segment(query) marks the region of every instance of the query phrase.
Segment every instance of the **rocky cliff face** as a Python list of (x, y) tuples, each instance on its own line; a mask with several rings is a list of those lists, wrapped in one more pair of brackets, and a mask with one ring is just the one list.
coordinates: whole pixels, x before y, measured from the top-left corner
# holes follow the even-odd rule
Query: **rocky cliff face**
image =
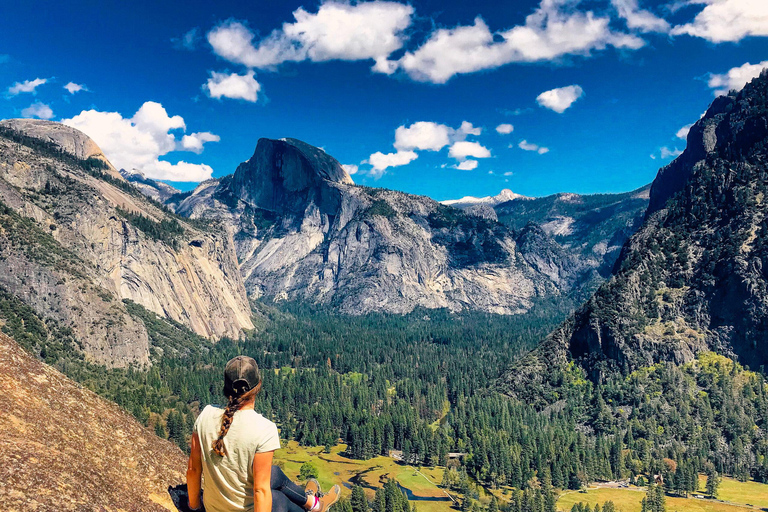
[[(191, 327), (197, 333), (208, 337), (240, 336), (242, 329), (252, 328), (250, 310), (231, 239), (224, 231), (197, 227), (160, 208), (111, 171), (111, 166), (91, 156), (100, 153), (94, 143), (85, 143), (81, 132), (54, 123), (55, 145), (45, 136), (48, 125), (18, 119), (0, 126), (0, 286), (31, 306), (41, 316), (73, 329), (84, 350), (94, 361), (111, 366), (148, 363), (148, 340), (145, 327), (128, 314), (121, 300), (131, 300), (160, 315)], [(83, 151), (69, 154), (69, 148), (89, 148)], [(66, 132), (74, 140), (67, 143)]]
[(0, 333), (0, 430), (0, 509), (10, 511), (118, 510), (147, 511), (175, 510), (166, 492), (167, 486), (184, 482), (185, 458), (181, 451), (169, 442), (159, 439), (116, 405), (101, 398), (29, 355), (7, 336)]
[(547, 277), (533, 269), (518, 253), (514, 233), (494, 221), (466, 214), (425, 197), (419, 197), (397, 192), (356, 186), (337, 161), (323, 151), (293, 139), (271, 140), (261, 139), (252, 158), (239, 166), (234, 175), (204, 183), (175, 207), (179, 215), (222, 221), (232, 231), (247, 289), (252, 296), (281, 300), (300, 300), (337, 307), (345, 313), (360, 314), (376, 311), (406, 314), (418, 306), (456, 310), (471, 309), (507, 314), (526, 311), (536, 297), (558, 292)]
[(166, 183), (148, 178), (141, 172), (134, 170), (127, 170), (121, 169), (119, 172), (121, 177), (138, 189), (145, 195), (160, 203), (165, 203), (173, 196), (182, 192)]
[(737, 358), (742, 363), (755, 368), (768, 363), (768, 225), (766, 202), (768, 195), (768, 76), (765, 72), (736, 95), (718, 98), (690, 132), (686, 150), (677, 160), (660, 171), (652, 186), (649, 211), (645, 224), (624, 246), (616, 274), (602, 286), (587, 304), (503, 379), (505, 389), (516, 391), (526, 386), (527, 381), (546, 385), (548, 369), (572, 358), (584, 366), (595, 380), (602, 372), (617, 369), (627, 371), (663, 360), (688, 363), (700, 350), (712, 350)]
[(561, 291), (572, 296), (577, 300), (585, 300), (603, 280), (610, 275), (623, 245), (642, 223), (648, 203), (650, 185), (634, 191), (621, 194), (605, 194), (585, 195), (562, 193), (544, 197), (532, 198), (519, 195), (507, 190), (496, 196), (484, 198), (474, 198), (470, 197), (444, 203), (460, 208), (469, 214), (497, 220), (515, 231), (520, 252), (533, 267), (550, 277)]

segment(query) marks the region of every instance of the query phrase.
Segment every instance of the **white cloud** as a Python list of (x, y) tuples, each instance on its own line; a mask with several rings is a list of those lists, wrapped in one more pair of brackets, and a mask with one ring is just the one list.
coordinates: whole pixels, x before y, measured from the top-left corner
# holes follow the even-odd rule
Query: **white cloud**
[(649, 11), (640, 9), (637, 0), (611, 0), (612, 4), (617, 11), (620, 17), (624, 19), (629, 29), (636, 29), (642, 32), (656, 32), (667, 33), (670, 29), (669, 23), (665, 20), (655, 15)]
[(458, 141), (451, 145), (449, 152), (449, 156), (455, 159), (462, 160), (468, 157), (479, 158), (489, 158), (492, 152), (477, 142), (463, 141)]
[[(478, 164), (479, 163), (475, 160), (466, 160), (459, 162), (455, 167), (456, 169), (463, 170), (473, 170), (477, 168)], [(489, 170), (489, 174), (493, 174), (493, 172)]]
[(549, 152), (549, 148), (540, 146), (536, 144), (530, 143), (525, 140), (521, 140), (518, 145), (519, 148), (527, 151), (531, 151), (536, 152), (539, 154), (544, 154)]
[[(490, 152), (478, 143), (465, 141), (468, 136), (479, 136), (482, 132), (482, 128), (478, 127), (467, 121), (463, 121), (459, 127), (455, 129), (447, 125), (425, 121), (419, 121), (408, 126), (402, 125), (396, 129), (394, 146), (397, 152), (387, 154), (380, 152), (374, 153), (367, 161), (361, 162), (372, 165), (371, 175), (378, 177), (384, 174), (387, 168), (407, 164), (419, 157), (415, 151), (439, 151), (450, 145), (449, 157), (462, 161), (468, 156), (475, 156), (480, 159), (490, 156)], [(476, 156), (483, 153), (487, 151), (487, 155), (481, 156)], [(473, 164), (465, 164), (466, 167)]]
[(682, 126), (676, 133), (676, 137), (681, 139), (686, 140), (691, 127), (693, 126), (693, 123)]
[(211, 72), (211, 76), (203, 88), (211, 98), (220, 98), (224, 97), (232, 99), (239, 99), (256, 103), (261, 86), (254, 78), (254, 72), (251, 70), (244, 75), (240, 75), (236, 73), (227, 73)]
[(342, 164), (342, 168), (351, 176), (356, 174), (360, 171), (358, 165), (350, 164)]
[(537, 103), (541, 106), (562, 114), (567, 109), (577, 100), (582, 97), (584, 93), (582, 88), (578, 85), (572, 85), (564, 87), (552, 89), (541, 93), (536, 99)]
[(207, 132), (197, 132), (188, 135), (184, 135), (181, 140), (181, 149), (190, 151), (200, 154), (203, 149), (203, 145), (208, 142), (220, 142), (220, 136)]
[(107, 157), (116, 167), (131, 170), (136, 169), (142, 171), (148, 178), (176, 181), (201, 181), (211, 177), (213, 170), (210, 166), (203, 164), (194, 164), (181, 161), (175, 164), (158, 158), (178, 149), (197, 151), (192, 139), (196, 139), (202, 143), (216, 136), (207, 132), (192, 133), (185, 146), (184, 137), (180, 142), (171, 131), (186, 129), (186, 124), (181, 116), (170, 116), (160, 103), (152, 102), (145, 102), (132, 118), (124, 118), (120, 113), (91, 110), (84, 111), (70, 119), (63, 119), (62, 123), (81, 130), (95, 141), (104, 152)]
[(660, 155), (662, 159), (674, 158), (682, 154), (682, 151), (677, 148), (671, 149), (665, 146), (660, 148)]
[(406, 165), (418, 158), (418, 155), (413, 151), (396, 151), (398, 152), (385, 154), (381, 152), (377, 152), (371, 155), (365, 163), (371, 164), (372, 168), (369, 174), (377, 178), (384, 174), (387, 168), (392, 167), (397, 167)]
[(768, 66), (768, 60), (755, 64), (746, 63), (741, 66), (733, 68), (723, 74), (711, 74), (708, 83), (709, 87), (713, 89), (715, 96), (723, 95), (727, 94), (730, 90), (740, 91), (749, 81), (758, 76), (762, 70)]
[(730, 42), (737, 42), (748, 36), (768, 36), (768, 3), (763, 0), (691, 0), (687, 3), (705, 5), (702, 11), (698, 13), (692, 22), (674, 27), (671, 32), (672, 35), (687, 35), (703, 38), (713, 43)]
[(513, 125), (512, 124), (504, 123), (505, 124), (501, 124), (496, 127), (496, 131), (500, 134), (511, 134), (514, 129)]
[(47, 83), (48, 79), (37, 78), (33, 80), (27, 80), (23, 82), (17, 82), (12, 86), (8, 88), (7, 93), (10, 96), (15, 96), (21, 93), (36, 93), (36, 88), (41, 85)]
[(73, 95), (78, 92), (81, 91), (88, 91), (87, 87), (85, 85), (77, 84), (73, 82), (68, 82), (64, 87), (69, 93)]
[(437, 83), (444, 83), (456, 75), (490, 69), (514, 62), (527, 62), (550, 61), (568, 55), (588, 55), (594, 50), (602, 50), (609, 46), (634, 49), (642, 47), (646, 42), (634, 35), (613, 31), (609, 26), (610, 18), (597, 16), (591, 12), (580, 12), (573, 9), (574, 2), (563, 0), (542, 0), (538, 8), (526, 18), (525, 23), (500, 32), (493, 33), (481, 17), (476, 18), (473, 25), (435, 30), (421, 47), (412, 52), (408, 52), (392, 64), (403, 70), (414, 80)]
[(363, 2), (352, 5), (344, 2), (329, 1), (322, 4), (316, 13), (311, 13), (300, 7), (293, 14), (295, 23), (284, 23), (282, 27), (254, 45), (254, 34), (244, 23), (230, 20), (208, 32), (208, 40), (217, 56), (253, 68), (271, 68), (284, 62), (308, 60), (319, 62), (331, 60), (375, 60), (374, 70), (388, 74), (394, 70), (387, 61), (388, 56), (402, 47), (406, 39), (404, 32), (411, 24), (411, 18), (414, 12), (413, 7), (396, 2), (379, 1)]
[(474, 127), (472, 123), (465, 121), (463, 121), (458, 130), (456, 130), (457, 135), (456, 139), (462, 139), (469, 135), (473, 135), (478, 136), (482, 133), (482, 128), (478, 127)]
[(512, 171), (508, 171), (503, 173), (503, 176), (508, 177), (513, 175), (514, 173)]
[(39, 102), (35, 102), (28, 107), (22, 110), (21, 113), (22, 117), (27, 118), (35, 118), (44, 119), (48, 120), (53, 118), (54, 116), (53, 112), (49, 105)]
[(399, 150), (420, 150), (439, 151), (443, 148), (453, 143), (464, 140), (469, 136), (479, 136), (482, 132), (482, 128), (478, 127), (467, 121), (463, 121), (459, 128), (455, 129), (443, 124), (421, 121), (412, 124), (407, 127), (403, 125), (396, 129), (394, 147)]
[(445, 125), (432, 122), (421, 121), (414, 123), (408, 127), (402, 126), (398, 127), (395, 132), (395, 141), (394, 146), (399, 150), (410, 150), (414, 149), (435, 151), (439, 151), (450, 143), (453, 130), (449, 127)]

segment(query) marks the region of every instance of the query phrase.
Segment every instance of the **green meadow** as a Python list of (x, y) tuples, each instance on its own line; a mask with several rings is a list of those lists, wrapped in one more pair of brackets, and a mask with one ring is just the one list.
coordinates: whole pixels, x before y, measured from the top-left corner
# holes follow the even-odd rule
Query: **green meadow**
[[(338, 483), (342, 488), (342, 494), (348, 497), (351, 491), (345, 485), (355, 483), (363, 486), (369, 498), (373, 498), (374, 491), (382, 485), (387, 478), (395, 478), (415, 495), (421, 497), (442, 497), (446, 495), (438, 485), (442, 479), (444, 467), (424, 467), (420, 469), (400, 464), (388, 457), (381, 456), (366, 460), (355, 460), (342, 456), (347, 445), (337, 445), (328, 453), (324, 453), (324, 447), (302, 447), (292, 440), (275, 454), (275, 462), (282, 467), (288, 476), (298, 481), (301, 464), (311, 460), (319, 470), (319, 481), (323, 489), (328, 489)], [(712, 500), (706, 497), (704, 489), (706, 478), (700, 475), (698, 491), (687, 498), (667, 496), (666, 503), (668, 512), (743, 512), (750, 509), (768, 508), (768, 485), (756, 482), (742, 482), (724, 477), (719, 489), (718, 500)], [(586, 492), (566, 491), (558, 498), (557, 507), (564, 512), (569, 512), (574, 503), (583, 502), (594, 506), (597, 502), (601, 505), (610, 500), (614, 502), (618, 510), (625, 512), (640, 512), (642, 499), (645, 495), (644, 489), (633, 486), (629, 488), (590, 488)], [(449, 501), (416, 501), (417, 507), (421, 512), (449, 512), (453, 503)], [(498, 490), (492, 492), (503, 502), (508, 499), (508, 493)], [(490, 492), (481, 492), (481, 502), (486, 503), (490, 497)], [(705, 496), (696, 499), (695, 495)]]

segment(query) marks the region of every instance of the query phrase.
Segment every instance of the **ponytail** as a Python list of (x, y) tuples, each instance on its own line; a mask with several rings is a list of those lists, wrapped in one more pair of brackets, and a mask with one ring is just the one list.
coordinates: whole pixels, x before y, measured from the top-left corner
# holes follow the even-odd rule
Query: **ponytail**
[(229, 402), (222, 417), (222, 422), (218, 437), (214, 442), (212, 446), (213, 452), (222, 457), (227, 456), (227, 451), (225, 446), (223, 440), (231, 426), (235, 412), (241, 408), (243, 404), (253, 399), (259, 392), (261, 388), (261, 381), (254, 388), (244, 393), (237, 396), (228, 396)]

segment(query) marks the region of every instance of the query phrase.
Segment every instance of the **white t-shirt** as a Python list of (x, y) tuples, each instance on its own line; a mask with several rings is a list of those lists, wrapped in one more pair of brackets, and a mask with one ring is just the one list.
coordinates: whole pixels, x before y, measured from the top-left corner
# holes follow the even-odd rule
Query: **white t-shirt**
[(236, 411), (227, 434), (223, 439), (227, 455), (222, 457), (213, 452), (212, 446), (218, 435), (224, 410), (210, 405), (204, 409), (195, 422), (194, 430), (198, 435), (201, 446), (203, 472), (204, 504), (207, 512), (253, 511), (254, 507), (253, 488), (253, 454), (273, 451), (280, 448), (279, 433), (276, 425), (252, 409)]

